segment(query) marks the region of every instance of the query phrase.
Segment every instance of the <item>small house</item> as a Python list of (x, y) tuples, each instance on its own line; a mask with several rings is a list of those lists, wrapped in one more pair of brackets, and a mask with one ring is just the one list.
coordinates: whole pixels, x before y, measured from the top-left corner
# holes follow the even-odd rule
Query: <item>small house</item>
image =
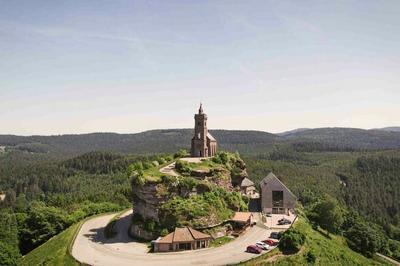
[(251, 180), (246, 177), (242, 180), (242, 181), (240, 185), (240, 189), (242, 194), (243, 195), (251, 197), (256, 194), (256, 189), (254, 184)]
[(212, 238), (210, 235), (201, 232), (189, 227), (185, 227), (183, 228), (175, 228), (174, 232), (171, 233), (165, 236), (160, 238), (153, 242), (154, 252), (166, 252), (173, 251), (192, 250), (204, 248), (208, 247)]

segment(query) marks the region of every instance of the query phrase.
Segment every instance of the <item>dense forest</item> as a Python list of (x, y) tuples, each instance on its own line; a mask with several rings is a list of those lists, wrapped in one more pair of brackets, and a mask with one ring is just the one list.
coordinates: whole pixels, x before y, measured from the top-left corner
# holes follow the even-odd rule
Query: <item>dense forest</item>
[[(9, 151), (14, 150), (46, 155), (53, 158), (68, 158), (92, 151), (106, 151), (142, 155), (164, 152), (173, 153), (180, 149), (189, 149), (192, 135), (192, 129), (169, 129), (167, 130), (153, 130), (135, 134), (96, 133), (90, 134), (46, 136), (31, 136), (27, 137), (8, 135), (0, 135), (0, 146)], [(400, 149), (400, 132), (383, 130), (369, 130), (346, 128), (321, 128), (317, 129), (297, 130), (280, 134), (273, 134), (261, 131), (237, 130), (210, 130), (214, 137), (218, 139), (219, 147), (224, 150), (233, 152), (238, 151), (242, 154), (258, 154), (271, 150), (274, 145), (286, 143), (297, 143), (299, 149), (317, 149), (326, 151), (325, 147), (331, 150), (367, 150)], [(306, 143), (305, 147), (301, 146)]]
[[(338, 228), (337, 231), (346, 234), (366, 235), (369, 231), (371, 238), (381, 242), (374, 246), (374, 250), (386, 254), (400, 260), (400, 151), (349, 151), (335, 152), (330, 151), (322, 152), (298, 152), (294, 146), (286, 146), (277, 147), (270, 153), (258, 155), (252, 155), (244, 157), (251, 177), (257, 183), (272, 170), (298, 197), (303, 206), (307, 209), (312, 209), (326, 198), (333, 198), (341, 208), (343, 216), (349, 221), (343, 224), (343, 228)], [(372, 240), (364, 239), (368, 242)]]
[(19, 256), (23, 255), (45, 242), (71, 225), (89, 216), (100, 213), (121, 210), (132, 206), (131, 180), (126, 173), (127, 166), (132, 163), (157, 160), (162, 155), (142, 157), (121, 155), (102, 152), (92, 152), (72, 159), (60, 160), (48, 159), (18, 151), (0, 155), (0, 182), (1, 190), (6, 196), (4, 201), (0, 202), (1, 213), (0, 218), (0, 244), (2, 248), (0, 253), (0, 265), (14, 265)]
[[(19, 257), (25, 254), (76, 222), (95, 214), (125, 209), (132, 206), (131, 181), (126, 173), (129, 165), (136, 162), (163, 161), (162, 156), (175, 152), (180, 148), (187, 148), (191, 135), (191, 130), (159, 130), (135, 134), (98, 134), (40, 137), (0, 136), (0, 192), (6, 195), (4, 201), (0, 202), (0, 265), (15, 265)], [(281, 136), (255, 131), (235, 131), (217, 130), (212, 132), (220, 142), (220, 149), (239, 151), (247, 165), (250, 177), (256, 184), (272, 170), (298, 197), (300, 201), (310, 212), (316, 210), (320, 200), (329, 197), (335, 199), (345, 218), (340, 232), (353, 240), (365, 231), (377, 239), (384, 239), (386, 244), (377, 244), (374, 249), (399, 259), (400, 222), (400, 134), (395, 132), (357, 130), (349, 129), (319, 129), (294, 132)], [(358, 231), (353, 228), (365, 228)]]

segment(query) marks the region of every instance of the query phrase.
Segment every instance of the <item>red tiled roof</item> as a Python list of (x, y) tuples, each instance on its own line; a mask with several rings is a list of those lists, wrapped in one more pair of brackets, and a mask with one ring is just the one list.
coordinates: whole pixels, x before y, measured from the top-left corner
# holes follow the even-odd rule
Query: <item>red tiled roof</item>
[(253, 213), (247, 212), (235, 212), (235, 214), (233, 218), (230, 220), (237, 222), (246, 222), (251, 218), (252, 214)]
[(188, 227), (183, 227), (185, 228), (175, 228), (174, 232), (173, 232), (158, 240), (157, 243), (167, 243), (171, 244), (177, 242), (189, 242), (202, 239), (206, 239), (211, 238), (211, 236), (207, 234), (205, 234), (192, 228)]

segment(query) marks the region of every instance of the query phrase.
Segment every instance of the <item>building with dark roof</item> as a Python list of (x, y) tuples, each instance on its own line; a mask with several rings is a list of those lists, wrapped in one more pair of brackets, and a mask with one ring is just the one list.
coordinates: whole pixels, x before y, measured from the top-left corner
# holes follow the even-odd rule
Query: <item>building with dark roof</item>
[(175, 228), (174, 232), (171, 233), (165, 236), (160, 238), (153, 242), (154, 248), (154, 252), (166, 252), (170, 251), (191, 250), (203, 248), (208, 247), (212, 238), (210, 235), (201, 232), (189, 227), (182, 228)]
[(262, 212), (266, 213), (279, 214), (289, 214), (289, 211), (294, 209), (296, 204), (297, 199), (295, 195), (272, 173), (271, 173), (260, 182), (261, 196), (261, 208)]

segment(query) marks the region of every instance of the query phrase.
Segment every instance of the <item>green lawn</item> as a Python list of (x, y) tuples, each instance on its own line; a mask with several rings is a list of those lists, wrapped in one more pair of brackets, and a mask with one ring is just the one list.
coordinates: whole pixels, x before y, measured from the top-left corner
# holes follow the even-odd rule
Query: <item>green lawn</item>
[(74, 237), (76, 233), (83, 221), (69, 227), (69, 228), (54, 237), (42, 245), (32, 251), (25, 256), (19, 261), (19, 265), (60, 265), (77, 266), (81, 265), (70, 255), (69, 251), (72, 247)]
[[(348, 247), (344, 239), (340, 236), (332, 235), (330, 239), (320, 232), (313, 230), (309, 224), (301, 217), (295, 226), (295, 227), (306, 235), (306, 242), (302, 249), (299, 253), (293, 255), (283, 256), (279, 249), (270, 252), (273, 254), (266, 254), (242, 264), (247, 266), (260, 265), (267, 265), (271, 264), (276, 265), (312, 265), (307, 260), (307, 255), (312, 252), (316, 258), (315, 265), (391, 265), (379, 259), (370, 259), (365, 257), (360, 254), (353, 251)], [(277, 257), (272, 261), (271, 261), (276, 255)]]

